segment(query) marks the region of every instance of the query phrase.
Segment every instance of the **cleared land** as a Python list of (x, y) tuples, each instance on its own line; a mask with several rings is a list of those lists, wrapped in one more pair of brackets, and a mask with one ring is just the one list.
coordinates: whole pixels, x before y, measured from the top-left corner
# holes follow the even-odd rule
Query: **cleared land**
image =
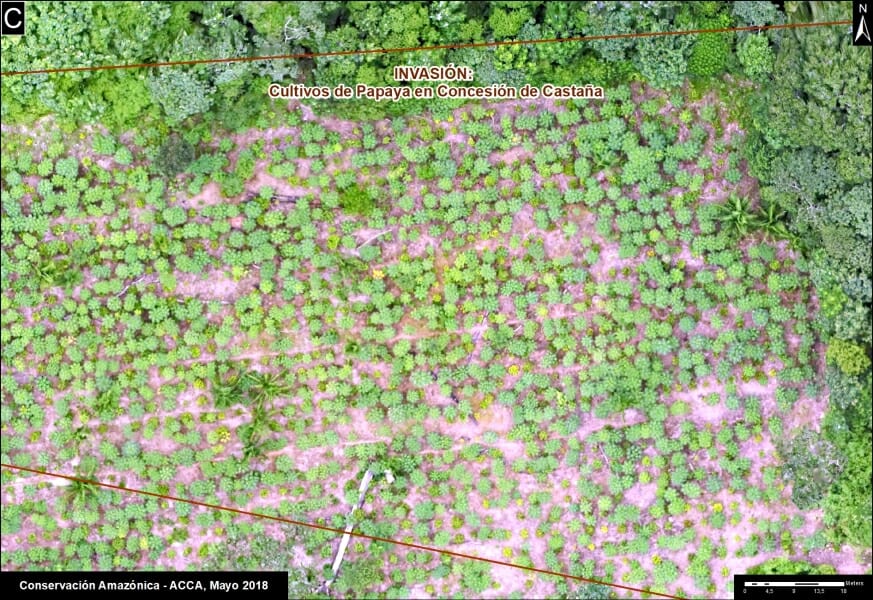
[[(202, 144), (187, 173), (168, 183), (150, 173), (135, 139), (114, 140), (93, 130), (67, 140), (49, 126), (29, 134), (3, 130), (18, 164), (2, 190), (9, 223), (2, 231), (4, 260), (13, 273), (3, 295), (3, 460), (343, 528), (366, 468), (379, 472), (355, 520), (365, 533), (674, 593), (723, 597), (730, 592), (730, 576), (770, 558), (787, 557), (834, 565), (840, 572), (861, 571), (850, 551), (824, 550), (819, 510), (799, 511), (780, 475), (777, 443), (795, 428), (816, 428), (826, 401), (810, 383), (823, 367), (819, 344), (809, 323), (818, 306), (803, 277), (805, 266), (783, 240), (734, 233), (717, 208), (739, 195), (757, 211), (756, 187), (734, 149), (743, 135), (714, 96), (692, 103), (643, 88), (622, 88), (600, 104), (512, 102), (466, 107), (440, 120), (420, 117), (358, 124), (315, 117), (306, 107), (291, 107), (272, 127)], [(279, 527), (206, 511), (3, 472), (4, 568), (185, 568), (206, 558), (228, 535), (279, 534)], [(403, 582), (409, 595), (544, 596), (563, 590), (555, 582), (509, 569), (352, 540), (336, 590), (345, 595), (373, 593)], [(321, 569), (331, 563), (340, 536), (312, 532), (288, 563)]]

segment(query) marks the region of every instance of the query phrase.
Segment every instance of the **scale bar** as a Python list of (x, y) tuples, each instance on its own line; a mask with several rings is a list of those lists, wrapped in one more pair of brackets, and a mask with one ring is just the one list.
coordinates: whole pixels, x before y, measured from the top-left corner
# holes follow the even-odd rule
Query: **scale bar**
[(756, 581), (752, 582), (745, 582), (745, 587), (844, 587), (846, 582), (838, 581), (768, 581)]

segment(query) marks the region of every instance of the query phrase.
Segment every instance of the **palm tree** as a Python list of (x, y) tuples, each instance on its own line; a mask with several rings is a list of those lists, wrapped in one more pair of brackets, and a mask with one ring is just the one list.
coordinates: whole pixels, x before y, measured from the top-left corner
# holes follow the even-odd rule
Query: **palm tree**
[[(267, 450), (266, 440), (252, 433), (251, 433), (244, 436), (243, 443), (244, 441), (243, 452), (243, 459), (249, 459), (259, 457), (264, 455)], [(251, 432), (253, 430), (247, 430)]]
[(261, 401), (255, 404), (252, 410), (252, 421), (240, 429), (240, 437), (244, 445), (244, 458), (250, 458), (263, 455), (269, 447), (267, 438), (270, 432), (281, 431), (281, 425), (276, 419), (279, 414), (279, 409), (267, 406), (265, 402)]
[(253, 418), (252, 422), (240, 427), (239, 434), (243, 444), (243, 455), (245, 459), (261, 456), (267, 451), (267, 438), (268, 432), (271, 428), (269, 423)]
[(232, 372), (223, 378), (219, 375), (215, 375), (212, 380), (213, 395), (215, 406), (223, 409), (242, 402), (244, 397), (243, 381), (241, 376), (237, 373)]
[(718, 212), (717, 220), (723, 223), (735, 233), (741, 237), (747, 235), (754, 221), (754, 215), (751, 209), (749, 200), (732, 194), (730, 198), (726, 203), (717, 206)]
[(257, 405), (262, 405), (269, 402), (280, 396), (288, 394), (291, 390), (291, 386), (286, 383), (287, 370), (283, 370), (278, 373), (272, 373), (252, 371), (247, 372), (245, 376), (249, 384), (249, 398)]
[(268, 408), (266, 404), (262, 403), (257, 403), (252, 410), (252, 423), (257, 424), (259, 428), (268, 429), (275, 431), (279, 431), (280, 427), (276, 421), (279, 414), (279, 409), (272, 407)]
[(87, 507), (97, 502), (98, 486), (92, 483), (95, 471), (91, 470), (86, 473), (77, 476), (77, 479), (72, 480), (64, 495), (64, 500), (67, 510), (79, 510)]
[(51, 287), (58, 286), (66, 288), (77, 283), (81, 280), (81, 271), (72, 267), (68, 259), (58, 259), (48, 258), (35, 268), (36, 275), (41, 280), (44, 287)]
[(788, 230), (783, 219), (787, 212), (780, 209), (776, 203), (772, 202), (766, 202), (762, 204), (762, 209), (755, 216), (753, 220), (754, 226), (764, 231), (767, 236), (773, 239), (783, 239), (788, 240), (792, 243), (796, 242), (798, 238), (795, 234)]

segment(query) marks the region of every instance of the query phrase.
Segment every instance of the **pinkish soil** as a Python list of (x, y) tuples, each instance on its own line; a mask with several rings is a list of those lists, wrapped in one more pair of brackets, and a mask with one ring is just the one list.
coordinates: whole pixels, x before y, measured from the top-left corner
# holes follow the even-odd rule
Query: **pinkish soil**
[[(803, 514), (807, 522), (794, 538), (810, 535), (821, 527), (821, 511), (799, 512), (790, 502), (790, 488), (785, 488), (777, 505), (747, 504), (743, 495), (725, 490), (706, 497), (706, 515), (715, 502), (721, 502), (729, 516), (731, 503), (737, 503), (743, 519), (718, 531), (702, 523), (695, 506), (690, 514), (662, 520), (680, 530), (688, 517), (701, 538), (705, 535), (727, 547), (727, 557), (710, 561), (718, 597), (726, 597), (729, 578), (721, 577), (721, 568), (739, 573), (768, 558), (784, 555), (781, 550), (751, 558), (739, 558), (734, 554), (757, 529), (753, 520)], [(493, 518), (493, 527), (511, 531), (510, 540), (485, 543), (474, 541), (467, 525), (460, 530), (468, 541), (448, 546), (452, 551), (469, 553), (504, 561), (503, 546), (516, 550), (527, 542), (534, 565), (543, 566), (547, 540), (533, 535), (536, 521), (520, 521), (517, 515), (527, 507), (525, 501), (534, 491), (551, 490), (558, 504), (563, 479), (574, 483), (566, 493), (572, 503), (580, 501), (575, 487), (579, 469), (562, 465), (542, 483), (529, 473), (512, 474), (523, 503), (480, 510), (483, 499), (476, 490), (470, 493), (470, 509)], [(476, 441), (498, 452), (507, 469), (526, 456), (525, 444), (507, 439), (514, 422), (511, 409), (493, 404), (476, 412), (478, 423), (468, 420), (425, 422), (426, 431), (437, 431), (457, 441), (451, 451), (456, 451)], [(577, 251), (574, 241), (584, 234), (601, 246), (600, 259), (590, 272), (595, 282), (611, 281), (624, 267), (635, 267), (641, 258), (618, 259), (618, 244), (602, 240), (594, 231), (594, 217), (587, 211), (576, 219), (580, 231), (569, 241), (561, 231), (542, 232), (534, 226), (531, 206), (526, 206), (514, 216), (513, 231), (523, 238), (543, 238), (548, 258), (570, 255)], [(290, 457), (297, 469), (304, 472), (333, 459), (340, 460), (347, 448), (367, 443), (392, 441), (379, 431), (380, 426), (368, 421), (364, 410), (349, 407), (344, 413), (348, 421), (331, 427), (341, 441), (335, 446), (298, 450), (289, 431), (287, 447), (269, 454), (268, 461), (283, 455)], [(256, 285), (256, 273), (236, 282), (222, 273), (210, 273), (206, 280), (178, 273), (178, 294), (231, 303)], [(698, 428), (714, 428), (737, 419), (720, 402), (712, 407), (702, 400), (712, 392), (724, 396), (723, 386), (714, 381), (700, 387), (671, 394), (669, 401), (682, 400), (690, 404), (689, 417)], [(553, 591), (553, 584), (506, 567), (494, 566), (491, 575), (502, 587), (486, 591), (487, 597), (503, 597), (516, 590), (530, 597), (543, 597)], [(256, 193), (263, 187), (272, 187), (278, 195), (297, 197), (312, 195), (314, 190), (305, 183), (311, 161), (301, 158), (296, 176), (304, 183), (298, 186), (266, 173), (262, 161), (255, 176), (246, 183), (245, 194)], [(294, 331), (295, 345), (291, 352), (278, 352), (240, 336), (233, 342), (234, 358), (262, 359), (282, 354), (304, 354), (327, 349), (314, 346), (305, 331)], [(777, 465), (773, 441), (766, 432), (758, 441), (751, 439), (742, 445), (741, 454), (752, 461), (752, 481), (758, 484), (764, 467)], [(605, 427), (624, 427), (645, 422), (645, 415), (632, 409), (604, 420), (586, 414), (574, 436), (581, 441)], [(785, 425), (816, 427), (827, 398), (805, 398), (796, 404)], [(718, 178), (705, 184), (701, 197), (705, 201), (720, 201), (734, 189), (755, 193), (755, 182), (745, 177), (736, 187)], [(531, 103), (505, 102), (485, 106), (494, 113), (492, 121), (497, 128), (503, 116), (517, 116), (517, 109), (558, 110), (550, 100)], [(836, 566), (840, 572), (859, 572), (870, 567), (857, 562), (848, 548), (839, 553), (829, 548), (812, 555)], [(597, 550), (579, 549), (583, 558), (594, 557), (601, 566), (605, 560), (602, 544), (624, 540), (611, 524), (603, 534), (600, 519), (592, 539)], [(357, 124), (333, 118), (323, 120), (301, 105), (303, 121), (317, 121), (346, 140), (356, 137)], [(696, 589), (693, 580), (686, 575), (689, 548), (676, 552), (653, 548), (653, 552), (674, 561), (683, 573), (673, 587), (689, 592)], [(252, 131), (235, 139), (242, 148), (260, 139), (280, 140), (299, 137), (299, 128), (278, 128), (265, 131)], [(655, 499), (656, 483), (637, 483), (623, 495), (629, 503), (647, 509)], [(218, 184), (209, 183), (193, 198), (180, 194), (185, 207), (195, 207), (223, 202)], [(202, 411), (196, 404), (196, 394), (189, 392), (178, 398), (176, 410), (160, 414), (165, 418), (191, 412), (197, 419)], [(740, 394), (772, 399), (776, 384), (772, 379), (765, 385), (752, 381), (738, 385)], [(493, 164), (530, 160), (531, 153), (520, 146), (490, 155)], [(152, 439), (143, 442), (143, 450), (170, 453), (179, 445), (163, 436), (160, 427)], [(183, 547), (195, 547), (191, 541), (175, 545), (176, 558), (161, 557), (161, 567), (181, 569), (191, 560), (183, 555)], [(407, 249), (412, 256), (423, 255), (428, 248), (439, 250), (441, 241), (425, 235)], [(326, 160), (328, 173), (349, 168), (350, 149)], [(276, 507), (283, 498), (272, 492), (266, 499), (257, 496), (242, 509)], [(24, 546), (28, 534), (36, 529), (27, 523), (20, 534), (4, 540), (4, 551)], [(102, 470), (101, 477), (124, 478), (130, 487), (149, 487), (149, 483), (138, 476)], [(326, 414), (317, 404), (326, 395), (318, 393), (313, 402), (314, 431), (324, 431)], [(433, 385), (426, 388), (425, 402), (433, 407), (452, 403)], [(450, 132), (445, 138), (454, 153), (466, 150), (469, 136)], [(199, 466), (180, 469), (174, 481), (187, 484), (199, 477)], [(390, 261), (404, 249), (390, 234), (377, 243), (392, 244), (383, 256)], [(704, 265), (683, 246), (678, 256), (692, 272)], [(341, 502), (312, 513), (312, 517), (329, 517), (339, 510), (344, 513), (348, 508)], [(241, 455), (241, 444), (235, 436), (223, 449), (221, 456)], [(35, 497), (52, 502), (57, 481), (38, 490)], [(470, 246), (480, 250), (505, 245), (505, 240), (478, 240)], [(19, 498), (21, 479), (4, 486), (4, 497)], [(197, 531), (197, 544), (220, 541), (212, 531)], [(221, 423), (232, 430), (247, 419), (242, 415), (230, 415)], [(352, 474), (345, 471), (335, 478), (337, 499)], [(573, 317), (568, 307), (550, 307), (549, 318)], [(381, 371), (380, 384), (386, 386), (390, 365), (372, 364), (367, 369)], [(50, 405), (46, 410), (46, 436), (52, 432), (57, 418)], [(410, 489), (405, 502), (411, 506), (425, 498), (422, 490)], [(212, 361), (215, 357), (209, 354), (181, 362), (186, 366)], [(393, 339), (419, 339), (433, 332), (400, 333)], [(118, 439), (122, 426), (136, 421), (123, 414), (114, 425)], [(733, 123), (724, 127), (723, 141), (741, 133)], [(497, 443), (483, 444), (481, 436), (490, 430), (499, 434)], [(166, 383), (154, 368), (150, 384), (153, 390)], [(499, 311), (513, 321), (515, 308), (502, 303)], [(358, 230), (360, 243), (382, 230)], [(447, 131), (460, 124), (460, 109), (451, 123), (440, 123)], [(560, 189), (567, 189), (567, 176), (557, 175), (553, 179)], [(567, 374), (580, 370), (560, 367), (541, 372)], [(716, 164), (718, 159), (709, 143), (704, 153)], [(570, 540), (576, 540), (562, 522), (556, 526)], [(410, 193), (421, 203), (421, 189), (410, 185)], [(668, 420), (668, 431), (677, 431), (680, 419)], [(593, 475), (599, 484), (607, 483), (603, 470)], [(423, 586), (415, 586), (411, 591), (414, 596), (425, 596)], [(91, 219), (99, 231), (105, 230), (105, 220)], [(618, 581), (626, 568), (616, 559)], [(76, 462), (72, 461), (62, 468), (75, 473)], [(520, 531), (528, 527), (531, 537), (523, 540)], [(489, 326), (479, 326), (465, 333), (476, 334)], [(598, 312), (597, 298), (587, 317)], [(364, 366), (355, 366), (356, 383)], [(219, 500), (228, 500), (228, 494), (218, 492)], [(533, 580), (533, 587), (524, 587), (526, 579)], [(169, 535), (170, 527), (155, 530)], [(507, 377), (506, 383), (512, 385), (517, 378)], [(713, 467), (708, 457), (700, 463)], [(242, 226), (241, 217), (231, 225)], [(60, 527), (71, 525), (60, 519)], [(596, 453), (590, 460), (602, 460)], [(37, 477), (27, 481), (48, 481)], [(455, 574), (448, 581), (456, 584)], [(574, 289), (576, 299), (582, 291)]]

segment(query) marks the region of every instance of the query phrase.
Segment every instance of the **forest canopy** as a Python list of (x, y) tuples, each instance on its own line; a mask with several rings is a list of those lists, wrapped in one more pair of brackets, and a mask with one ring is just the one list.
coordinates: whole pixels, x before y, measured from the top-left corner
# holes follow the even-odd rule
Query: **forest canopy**
[[(767, 2), (572, 2), (566, 1), (388, 2), (192, 2), (30, 2), (27, 36), (2, 38), (2, 70), (8, 71), (188, 60), (333, 52), (354, 49), (394, 48), (588, 36), (641, 31), (666, 31), (768, 24), (781, 21), (784, 16)], [(709, 78), (731, 71), (766, 78), (773, 51), (763, 35), (744, 45), (738, 61), (734, 37), (723, 33), (652, 38), (437, 50), (421, 52), (322, 57), (198, 65), (190, 67), (95, 71), (2, 78), (3, 119), (7, 123), (50, 113), (73, 123), (100, 121), (115, 130), (124, 130), (148, 120), (171, 129), (194, 117), (215, 121), (231, 129), (251, 125), (269, 105), (264, 90), (271, 81), (329, 87), (338, 84), (393, 85), (392, 66), (455, 64), (472, 67), (477, 75), (473, 85), (510, 84), (615, 84), (641, 78), (659, 87), (679, 86), (687, 76)], [(379, 116), (387, 109), (374, 103), (344, 103), (328, 108), (358, 116)], [(387, 107), (396, 114), (424, 108), (423, 102), (411, 100)]]

